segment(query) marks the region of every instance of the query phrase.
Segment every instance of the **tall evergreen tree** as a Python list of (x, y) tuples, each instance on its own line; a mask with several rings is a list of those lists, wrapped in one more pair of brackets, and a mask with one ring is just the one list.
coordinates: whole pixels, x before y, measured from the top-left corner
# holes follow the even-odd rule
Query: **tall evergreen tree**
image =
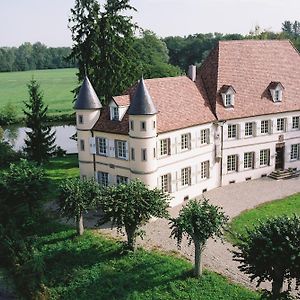
[(29, 99), (27, 102), (24, 102), (25, 106), (24, 112), (26, 119), (26, 125), (31, 131), (26, 132), (27, 138), (25, 141), (25, 149), (24, 149), (27, 154), (29, 159), (35, 161), (39, 164), (47, 160), (55, 148), (55, 132), (51, 132), (51, 127), (47, 125), (47, 114), (48, 106), (44, 105), (42, 92), (40, 90), (40, 86), (36, 80), (32, 79), (28, 85)]
[(74, 9), (71, 10), (70, 27), (74, 44), (72, 50), (71, 57), (77, 58), (79, 66), (78, 80), (82, 80), (85, 74), (85, 66), (90, 79), (99, 97), (107, 103), (113, 95), (120, 94), (138, 78), (138, 64), (133, 46), (134, 42), (134, 34), (136, 27), (128, 13), (136, 10), (129, 4), (129, 0), (108, 0), (101, 8), (96, 0), (76, 0)]

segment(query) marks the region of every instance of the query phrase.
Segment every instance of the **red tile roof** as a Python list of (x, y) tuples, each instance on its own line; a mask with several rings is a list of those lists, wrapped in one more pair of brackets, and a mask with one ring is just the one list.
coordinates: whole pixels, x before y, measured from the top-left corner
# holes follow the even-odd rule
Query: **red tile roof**
[[(242, 41), (221, 41), (214, 50), (214, 54), (204, 64), (200, 69), (200, 76), (204, 78), (208, 76), (204, 81), (208, 90), (214, 90), (209, 95), (212, 107), (216, 107), (216, 113), (218, 118), (223, 120), (290, 111), (296, 110), (300, 110), (300, 56), (298, 52), (288, 40), (244, 40)], [(226, 109), (223, 105), (220, 90), (225, 85), (232, 85), (236, 92), (234, 109)], [(275, 103), (272, 100), (269, 90), (269, 86), (272, 81), (281, 83), (284, 87), (282, 103)]]
[[(198, 71), (196, 83), (185, 76), (144, 80), (145, 84), (158, 111), (157, 117), (158, 133), (170, 131), (210, 122), (217, 119), (224, 120), (289, 111), (300, 110), (300, 55), (290, 42), (285, 40), (274, 40), (270, 41), (262, 40), (244, 40), (240, 41), (221, 41), (212, 51)], [(122, 121), (110, 121), (108, 108), (106, 106), (102, 111), (99, 119), (93, 128), (96, 130), (124, 134), (128, 134), (128, 114), (126, 113)], [(226, 86), (232, 86), (236, 92), (234, 109), (226, 109), (223, 105), (221, 90)], [(269, 89), (271, 82), (280, 82), (284, 87), (282, 103), (273, 103)], [(128, 95), (114, 97), (115, 102), (119, 105), (127, 105), (134, 92), (135, 87), (128, 89)]]
[(130, 99), (129, 95), (123, 95), (119, 96), (114, 96), (113, 99), (118, 106), (128, 106), (130, 103)]

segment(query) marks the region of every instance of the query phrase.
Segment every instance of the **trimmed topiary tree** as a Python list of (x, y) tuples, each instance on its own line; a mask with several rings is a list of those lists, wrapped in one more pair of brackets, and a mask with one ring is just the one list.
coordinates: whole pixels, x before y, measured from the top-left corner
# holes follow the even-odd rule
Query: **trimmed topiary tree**
[(127, 237), (127, 245), (130, 250), (134, 251), (136, 248), (136, 236), (142, 236), (143, 232), (139, 229), (150, 220), (151, 217), (157, 217), (161, 218), (169, 216), (167, 210), (169, 204), (170, 198), (169, 194), (167, 194), (156, 188), (154, 189), (150, 189), (142, 182), (138, 180), (134, 180), (126, 184), (121, 184), (104, 188), (103, 187), (101, 199), (99, 205), (104, 215), (99, 220), (98, 224), (101, 225), (111, 220), (112, 227), (115, 225), (120, 233), (124, 227)]
[(84, 233), (83, 212), (94, 207), (94, 204), (99, 196), (100, 192), (100, 186), (93, 180), (82, 180), (78, 178), (74, 178), (72, 179), (68, 179), (61, 183), (59, 188), (60, 192), (59, 198), (57, 203), (59, 207), (60, 214), (68, 219), (74, 218), (76, 222), (77, 235), (81, 235)]
[(194, 200), (189, 201), (186, 206), (181, 209), (177, 218), (170, 218), (171, 237), (175, 237), (179, 248), (185, 235), (188, 240), (189, 244), (194, 243), (195, 249), (194, 277), (198, 277), (202, 275), (202, 261), (201, 257), (206, 243), (209, 238), (214, 238), (221, 237), (223, 229), (229, 218), (220, 210), (220, 207), (210, 204), (206, 198), (202, 201)]
[(251, 281), (258, 279), (257, 287), (266, 280), (272, 282), (272, 299), (279, 299), (282, 292), (284, 280), (288, 280), (288, 293), (291, 288), (291, 280), (296, 278), (296, 284), (300, 286), (300, 217), (295, 215), (291, 217), (283, 216), (270, 219), (264, 222), (260, 222), (251, 229), (248, 228), (245, 235), (239, 236), (239, 240), (236, 245), (240, 251), (234, 251), (235, 260), (241, 263), (239, 269), (250, 276)]

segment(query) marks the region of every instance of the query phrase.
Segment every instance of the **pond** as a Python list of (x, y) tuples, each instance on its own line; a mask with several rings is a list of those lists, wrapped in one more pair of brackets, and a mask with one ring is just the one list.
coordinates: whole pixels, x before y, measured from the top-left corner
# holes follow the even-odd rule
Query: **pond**
[[(76, 127), (71, 125), (62, 125), (58, 126), (52, 126), (51, 128), (52, 132), (56, 130), (56, 139), (55, 143), (63, 149), (69, 154), (74, 153), (78, 153), (76, 140), (71, 138), (76, 132)], [(26, 133), (29, 129), (25, 127), (11, 126), (5, 127), (4, 135), (4, 139), (12, 145), (15, 150), (20, 150), (24, 147), (25, 143), (24, 141), (26, 137)]]

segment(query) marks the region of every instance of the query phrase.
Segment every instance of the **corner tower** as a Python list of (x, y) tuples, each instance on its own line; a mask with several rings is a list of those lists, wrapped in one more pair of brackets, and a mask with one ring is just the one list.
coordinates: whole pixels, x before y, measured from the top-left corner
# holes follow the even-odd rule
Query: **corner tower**
[(80, 169), (80, 173), (81, 177), (94, 177), (94, 168), (92, 163), (94, 159), (92, 156), (95, 152), (95, 146), (92, 129), (98, 119), (99, 118), (102, 106), (100, 101), (94, 89), (87, 76), (86, 76), (79, 91), (77, 99), (73, 107), (76, 113), (77, 144), (78, 148), (78, 156)]
[(130, 156), (130, 168), (134, 178), (140, 178), (143, 182), (151, 187), (157, 186), (157, 180), (156, 176), (157, 166), (156, 140), (157, 132), (157, 109), (156, 109), (146, 86), (143, 77), (139, 82), (131, 102), (128, 113), (129, 115), (129, 134)]

